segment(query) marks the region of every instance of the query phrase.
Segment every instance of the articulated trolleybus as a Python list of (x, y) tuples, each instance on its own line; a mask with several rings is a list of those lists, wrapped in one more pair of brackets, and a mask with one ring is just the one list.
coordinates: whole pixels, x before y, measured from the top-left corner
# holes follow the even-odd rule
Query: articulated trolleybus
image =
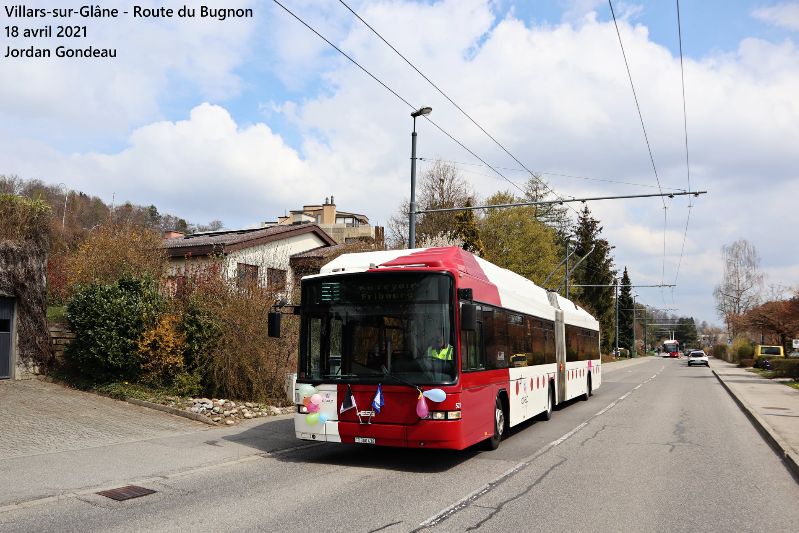
[(497, 447), (509, 428), (532, 418), (550, 419), (554, 405), (579, 397), (586, 399), (601, 385), (598, 322), (582, 308), (516, 274), (492, 264), (457, 247), (383, 251), (342, 255), (322, 268), (321, 273), (302, 279), (299, 365), (294, 393), (296, 437), (308, 440), (406, 447), (462, 449), (483, 441), (491, 450)]

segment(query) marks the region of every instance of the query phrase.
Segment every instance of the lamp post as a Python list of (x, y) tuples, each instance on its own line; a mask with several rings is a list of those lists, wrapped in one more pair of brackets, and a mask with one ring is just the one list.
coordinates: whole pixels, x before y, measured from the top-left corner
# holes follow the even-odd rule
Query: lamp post
[(415, 195), (416, 191), (416, 143), (417, 135), (415, 127), (417, 117), (431, 113), (432, 107), (423, 107), (411, 113), (413, 120), (412, 142), (411, 161), (411, 191), (409, 209), (409, 228), (408, 249), (415, 248), (416, 238), (415, 226), (416, 222), (416, 212), (417, 208)]

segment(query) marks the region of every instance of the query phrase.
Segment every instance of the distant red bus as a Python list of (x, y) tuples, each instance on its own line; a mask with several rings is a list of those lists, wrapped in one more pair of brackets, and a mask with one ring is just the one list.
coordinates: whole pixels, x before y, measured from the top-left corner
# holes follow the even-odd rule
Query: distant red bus
[(680, 354), (679, 349), (679, 341), (671, 339), (673, 340), (667, 340), (663, 342), (663, 353), (668, 354), (669, 357), (679, 357)]
[(483, 441), (491, 449), (496, 448), (510, 427), (536, 417), (548, 420), (555, 405), (577, 397), (587, 399), (601, 384), (599, 323), (584, 309), (514, 273), (501, 268), (456, 247), (381, 251), (342, 255), (324, 267), (319, 275), (302, 278), (300, 346), (297, 379), (294, 389), (296, 435), (298, 439), (404, 447), (462, 449)]

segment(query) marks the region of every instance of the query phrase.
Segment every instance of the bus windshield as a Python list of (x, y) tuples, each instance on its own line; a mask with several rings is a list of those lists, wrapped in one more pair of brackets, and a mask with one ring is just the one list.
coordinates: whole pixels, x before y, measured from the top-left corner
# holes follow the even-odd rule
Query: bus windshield
[(364, 273), (303, 280), (300, 352), (298, 374), (299, 379), (329, 382), (369, 382), (384, 381), (386, 371), (394, 377), (416, 385), (453, 383), (456, 378), (456, 364), (453, 319), (453, 282), (449, 274), (408, 272), (404, 273)]

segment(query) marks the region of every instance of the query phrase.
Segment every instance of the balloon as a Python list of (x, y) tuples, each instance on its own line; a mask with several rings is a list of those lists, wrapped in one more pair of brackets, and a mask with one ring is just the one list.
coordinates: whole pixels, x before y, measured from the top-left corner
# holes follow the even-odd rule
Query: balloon
[(318, 416), (318, 418), (319, 422), (323, 424), (327, 422), (329, 420), (329, 416), (327, 414), (321, 413)]
[(317, 394), (313, 394), (310, 398), (310, 401), (314, 404), (318, 405), (322, 403), (322, 398), (320, 394), (316, 393)]
[(423, 392), (423, 396), (429, 399), (434, 402), (438, 403), (443, 402), (446, 398), (446, 393), (441, 389), (431, 389)]
[(427, 403), (425, 398), (423, 394), (420, 394), (417, 402), (416, 411), (417, 415), (421, 418), (425, 418), (429, 415), (429, 411)]
[(300, 397), (309, 397), (317, 393), (317, 390), (312, 385), (308, 384), (301, 384), (299, 388)]
[(306, 423), (309, 425), (316, 425), (319, 421), (319, 414), (317, 413), (310, 413), (306, 415)]
[(310, 403), (307, 406), (309, 412), (312, 413), (317, 413), (320, 411), (320, 407), (318, 404)]
[(310, 407), (311, 403), (311, 401), (309, 397), (304, 397), (302, 401), (303, 405), (305, 405), (305, 407)]

